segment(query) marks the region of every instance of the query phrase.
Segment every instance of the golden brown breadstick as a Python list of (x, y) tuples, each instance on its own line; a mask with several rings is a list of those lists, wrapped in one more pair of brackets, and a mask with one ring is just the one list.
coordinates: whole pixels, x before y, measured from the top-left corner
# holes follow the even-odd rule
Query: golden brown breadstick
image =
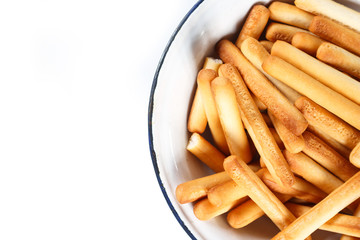
[(338, 117), (331, 113), (308, 98), (306, 97), (300, 97), (295, 103), (295, 105), (302, 113), (306, 119), (309, 123), (311, 125), (318, 129), (326, 133), (333, 138), (350, 149), (353, 149), (360, 140), (360, 132), (356, 129), (351, 126)]
[(255, 67), (248, 61), (237, 47), (228, 40), (221, 40), (217, 45), (217, 49), (220, 57), (225, 63), (229, 63), (235, 66), (240, 72), (246, 84), (254, 95), (256, 95), (267, 107), (269, 112), (271, 112), (290, 130), (296, 135), (300, 135), (306, 128), (308, 124), (304, 117), (302, 115), (276, 87)]
[(198, 133), (193, 133), (190, 138), (187, 145), (187, 150), (191, 152), (193, 154), (215, 172), (219, 172), (224, 171), (223, 166), (223, 160), (225, 159), (225, 155), (222, 153)]
[(286, 96), (291, 103), (294, 103), (301, 95), (297, 92), (285, 84), (269, 75), (262, 69), (262, 64), (265, 59), (270, 55), (262, 45), (255, 39), (250, 37), (243, 41), (243, 42), (241, 46), (241, 50), (245, 57), (261, 72), (265, 75), (267, 79), (271, 81), (280, 92), (285, 96)]
[(346, 159), (344, 158), (319, 138), (313, 134), (307, 131), (303, 132), (303, 137), (305, 141), (305, 146), (303, 152), (327, 169), (340, 179), (344, 181), (348, 180), (351, 177), (359, 170)]
[(312, 21), (310, 25), (309, 30), (323, 39), (331, 42), (355, 54), (360, 55), (360, 33), (354, 31), (327, 18), (319, 16), (315, 16)]
[(212, 219), (213, 218), (227, 212), (231, 209), (235, 207), (248, 199), (248, 197), (243, 197), (243, 198), (235, 200), (235, 201), (219, 206), (215, 206), (211, 204), (207, 198), (201, 200), (196, 203), (193, 208), (194, 214), (199, 220), (203, 220), (203, 221)]
[(309, 0), (295, 0), (295, 5), (300, 8), (304, 10), (316, 14), (314, 15), (319, 15), (327, 17), (343, 24), (360, 32), (360, 27), (358, 24), (360, 21), (360, 13), (348, 7), (334, 1), (330, 0), (319, 0), (315, 1)]
[(189, 181), (178, 185), (176, 189), (176, 197), (179, 203), (183, 204), (195, 201), (206, 196), (209, 189), (217, 185), (225, 182), (231, 180), (231, 179), (225, 172), (222, 172), (200, 178)]
[(324, 41), (318, 37), (312, 34), (303, 32), (299, 32), (295, 33), (292, 39), (291, 44), (297, 48), (309, 54), (309, 55), (316, 56), (317, 51), (319, 47)]
[(255, 95), (250, 92), (251, 95), (255, 103), (259, 109), (261, 111), (265, 111), (267, 109), (266, 105), (259, 100)]
[(285, 41), (291, 43), (293, 37), (295, 33), (300, 32), (309, 32), (309, 31), (296, 27), (284, 24), (273, 22), (268, 25), (266, 32), (265, 38), (270, 41), (273, 42), (280, 40)]
[(262, 181), (265, 183), (268, 188), (274, 192), (276, 192), (298, 198), (304, 200), (308, 202), (317, 203), (327, 196), (327, 194), (310, 183), (298, 177), (295, 177), (296, 180), (294, 184), (289, 188), (285, 188), (280, 186), (275, 182), (270, 174), (266, 169), (262, 174), (261, 177)]
[[(360, 236), (360, 218), (358, 217), (351, 216), (344, 214), (339, 213), (319, 227), (319, 229), (326, 230), (324, 231), (329, 231), (342, 234), (350, 234), (354, 236)], [(304, 214), (311, 209), (311, 207), (292, 203), (288, 202), (284, 205), (297, 217), (299, 217)]]
[(284, 150), (284, 155), (290, 166), (292, 171), (317, 187), (326, 193), (330, 193), (338, 187), (344, 183), (342, 181), (333, 175), (302, 152), (294, 154)]
[[(340, 239), (341, 240), (359, 240), (360, 238), (355, 237), (347, 235), (343, 235)], [(360, 203), (354, 212), (353, 215), (353, 216), (360, 217)]]
[(349, 158), (351, 150), (345, 146), (343, 145), (323, 131), (310, 124), (309, 125), (307, 129), (307, 130), (312, 133), (318, 137), (326, 143), (336, 151), (340, 154), (347, 159)]
[(248, 37), (252, 37), (258, 39), (262, 33), (267, 23), (269, 18), (270, 12), (265, 6), (261, 5), (254, 5), (250, 11), (249, 15), (248, 15), (236, 41), (236, 44), (239, 48), (241, 44), (243, 40), (244, 40)]
[(295, 67), (281, 59), (275, 56), (269, 56), (264, 62), (262, 66), (265, 71), (269, 74), (288, 85), (302, 94), (310, 98), (315, 102), (356, 128), (360, 129), (360, 112), (360, 106), (351, 101), (333, 90), (329, 88)]
[[(281, 151), (285, 149), (285, 146), (279, 135), (276, 131), (275, 128), (271, 127), (269, 127), (269, 129), (271, 133), (271, 135), (273, 135), (275, 141)], [(260, 166), (260, 167), (265, 168), (266, 166), (261, 156), (259, 160)]]
[(232, 180), (217, 185), (209, 189), (207, 196), (210, 203), (215, 206), (220, 206), (227, 203), (232, 202), (243, 197), (247, 196), (246, 192)]
[(354, 148), (351, 152), (350, 154), (350, 158), (349, 158), (351, 163), (357, 167), (359, 167), (360, 169), (360, 141)]
[(324, 199), (313, 207), (303, 215), (298, 218), (274, 237), (273, 236), (272, 240), (302, 240), (308, 236), (322, 225), (333, 217), (348, 205), (360, 197), (360, 191), (355, 191), (355, 189), (359, 189), (360, 185), (360, 171), (342, 185), (336, 189), (331, 193)]
[(263, 216), (265, 214), (264, 211), (252, 200), (250, 199), (236, 207), (230, 211), (229, 212), (227, 216), (227, 221), (232, 228), (238, 229), (246, 226), (252, 222)]
[[(242, 43), (240, 47), (242, 54), (252, 63), (253, 63), (258, 70), (261, 71), (261, 65), (265, 58), (267, 58), (270, 54), (266, 49), (262, 43), (257, 40), (253, 38), (250, 37), (245, 40)], [(274, 42), (267, 41), (263, 41), (261, 42), (266, 42), (271, 44), (272, 47), (273, 43)]]
[(316, 57), (320, 60), (328, 64), (333, 66), (338, 69), (351, 75), (357, 78), (360, 78), (360, 57), (342, 48), (331, 43), (325, 42), (319, 46), (319, 47), (317, 51)]
[[(207, 125), (207, 121), (205, 111), (199, 92), (198, 88), (197, 87), (195, 94), (192, 105), (189, 115), (188, 119), (188, 123), (187, 127), (189, 132), (196, 132), (202, 134), (205, 130)], [(203, 69), (212, 69), (217, 72), (218, 68), (222, 62), (220, 59), (215, 59), (210, 57), (206, 57), (205, 60), (204, 64)]]
[(249, 196), (267, 215), (278, 227), (279, 229), (283, 229), (296, 219), (291, 213), (283, 204), (266, 186), (254, 172), (247, 166), (245, 162), (240, 159), (236, 156), (233, 155), (226, 158), (224, 162), (224, 169), (233, 180), (240, 186), (242, 186)]
[(227, 144), (228, 144), (231, 155), (236, 155), (240, 157), (247, 163), (252, 160), (252, 155), (250, 151), (249, 142), (246, 135), (241, 118), (238, 106), (234, 89), (231, 82), (227, 78), (221, 77), (216, 77), (211, 83), (211, 87), (215, 100), (216, 105), (222, 128), (224, 132)]
[[(249, 199), (243, 203), (233, 209), (228, 213), (227, 218), (229, 225), (236, 229), (244, 227), (259, 218), (265, 214), (264, 212), (253, 200)], [(290, 197), (292, 196), (275, 193), (275, 194), (281, 202), (285, 202), (292, 198)]]
[[(217, 185), (208, 190), (207, 196), (209, 200), (210, 203), (215, 206), (221, 206), (221, 205), (229, 203), (241, 198), (247, 196), (247, 195), (243, 188), (237, 185), (233, 180), (229, 180), (229, 181)], [(260, 178), (265, 169), (260, 169), (260, 170), (255, 173), (257, 174)]]
[(262, 116), (254, 102), (239, 73), (233, 65), (225, 64), (219, 68), (219, 75), (226, 77), (232, 82), (235, 90), (239, 107), (244, 124), (255, 146), (267, 167), (277, 183), (281, 185), (290, 186), (294, 183), (294, 177), (273, 137)]
[(199, 133), (203, 133), (205, 131), (207, 124), (207, 120), (204, 107), (201, 98), (198, 88), (197, 87), (195, 94), (192, 105), (189, 115), (188, 119), (188, 123), (187, 128), (188, 126), (188, 131), (193, 133), (195, 132)]
[(211, 84), (210, 86), (211, 81), (217, 77), (217, 73), (213, 70), (207, 69), (202, 69), (199, 73), (197, 79), (198, 86), (204, 107), (210, 130), (213, 138), (217, 146), (226, 156), (229, 152), (228, 146), (225, 137), (217, 110), (216, 105), (211, 89)]
[(301, 28), (305, 29), (309, 29), (308, 28), (314, 15), (299, 8), (293, 5), (281, 2), (274, 2), (269, 6), (270, 14), (270, 19), (275, 21), (284, 23)]
[(268, 114), (275, 128), (275, 129), (284, 145), (287, 150), (292, 153), (297, 153), (303, 150), (305, 146), (305, 142), (302, 136), (303, 135), (297, 136), (295, 135), (290, 131), (275, 117), (273, 115), (270, 111)]
[(267, 51), (268, 52), (270, 53), (271, 51), (271, 47), (272, 49), (273, 42), (267, 40), (264, 40), (260, 41), (260, 42)]
[(285, 146), (279, 135), (275, 129), (276, 128), (272, 128), (270, 127), (269, 129), (274, 138), (276, 142), (279, 147), (280, 150), (284, 150), (285, 148)]
[(358, 104), (360, 104), (360, 83), (354, 79), (336, 69), (330, 66), (307, 54), (288, 43), (283, 41), (277, 41), (272, 48), (271, 55), (279, 57), (291, 64), (335, 91), (339, 93)]
[[(330, 193), (344, 183), (341, 180), (329, 172), (324, 168), (313, 160), (313, 159), (306, 155), (302, 153), (293, 154), (285, 150), (284, 154), (290, 166), (292, 171), (296, 174), (302, 176), (306, 180), (314, 185), (326, 193)], [(353, 212), (357, 206), (355, 202), (346, 207)]]

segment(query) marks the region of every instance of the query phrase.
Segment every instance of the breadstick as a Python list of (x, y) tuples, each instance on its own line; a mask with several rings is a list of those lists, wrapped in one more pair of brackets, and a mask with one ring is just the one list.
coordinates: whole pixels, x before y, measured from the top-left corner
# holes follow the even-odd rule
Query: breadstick
[(319, 16), (315, 16), (312, 21), (309, 27), (309, 30), (323, 39), (331, 42), (357, 55), (360, 55), (360, 33), (354, 31), (331, 20), (324, 17)]
[(359, 170), (348, 161), (319, 138), (313, 134), (307, 131), (303, 132), (303, 137), (305, 141), (305, 146), (303, 152), (316, 161), (342, 180), (345, 181), (354, 175)]
[(297, 92), (285, 84), (269, 75), (262, 68), (262, 64), (265, 59), (270, 55), (262, 45), (255, 39), (250, 37), (243, 41), (243, 42), (241, 46), (241, 50), (245, 57), (261, 72), (265, 75), (267, 79), (271, 81), (278, 90), (285, 96), (286, 96), (291, 103), (294, 103), (301, 95)]
[(317, 51), (316, 57), (320, 60), (332, 66), (357, 78), (360, 78), (360, 57), (342, 48), (331, 43), (325, 42), (319, 46), (319, 47)]
[(243, 40), (244, 40), (248, 37), (252, 37), (258, 39), (262, 33), (267, 23), (269, 18), (270, 12), (265, 6), (261, 5), (254, 5), (250, 11), (250, 12), (244, 24), (243, 25), (238, 37), (236, 41), (236, 46), (240, 47), (241, 44)]
[(293, 37), (295, 33), (300, 32), (306, 32), (308, 33), (309, 31), (296, 27), (284, 24), (273, 22), (268, 25), (268, 26), (266, 30), (265, 38), (270, 41), (273, 42), (280, 40), (285, 41), (291, 43)]
[(324, 41), (318, 37), (312, 34), (303, 32), (299, 32), (295, 33), (292, 39), (291, 44), (297, 48), (309, 54), (309, 55), (316, 56), (317, 51), (319, 47)]
[[(229, 180), (229, 181), (217, 185), (208, 190), (207, 196), (209, 200), (210, 203), (215, 206), (221, 206), (221, 205), (229, 203), (241, 198), (247, 196), (247, 195), (243, 188), (237, 185), (233, 180)], [(255, 173), (259, 176), (260, 178), (264, 171), (264, 169), (260, 169), (260, 170)]]
[[(269, 127), (269, 129), (274, 138), (274, 139), (276, 142), (280, 150), (284, 150), (285, 148), (284, 144), (280, 138), (278, 134), (274, 128)], [(264, 162), (262, 157), (259, 158), (259, 163), (261, 168), (266, 168), (266, 166)]]
[(217, 185), (225, 182), (231, 180), (231, 179), (225, 172), (222, 172), (200, 178), (189, 181), (178, 185), (176, 189), (176, 197), (179, 203), (183, 204), (195, 201), (206, 196), (209, 189)]
[(252, 200), (250, 199), (236, 207), (230, 211), (229, 212), (227, 216), (227, 221), (232, 228), (238, 229), (246, 226), (261, 217), (265, 214), (264, 211)]
[[(308, 156), (301, 152), (302, 153), (293, 154), (285, 150), (283, 153), (290, 166), (292, 171), (317, 187), (323, 191), (328, 194), (330, 193), (343, 184), (343, 181), (342, 181), (327, 170)], [(347, 207), (350, 211), (354, 211), (356, 207), (356, 203), (352, 203)]]
[(360, 129), (360, 110), (360, 106), (351, 101), (340, 94), (322, 84), (313, 78), (280, 58), (273, 56), (269, 56), (264, 62), (262, 66), (265, 71), (269, 74), (288, 85), (302, 94), (310, 98), (315, 102), (334, 114), (341, 118), (348, 123), (358, 129)]
[(307, 54), (300, 50), (290, 44), (283, 41), (277, 41), (272, 48), (271, 54), (281, 58), (304, 72), (322, 83), (335, 91), (339, 93), (358, 104), (360, 104), (360, 83), (347, 75), (332, 67)]
[(309, 123), (309, 124), (322, 131), (326, 133), (337, 141), (352, 150), (360, 140), (360, 132), (341, 119), (325, 109), (306, 97), (300, 97), (295, 103), (295, 105), (302, 113), (306, 119)]
[[(246, 226), (252, 222), (263, 216), (265, 214), (264, 211), (252, 200), (250, 199), (236, 207), (230, 211), (229, 212), (227, 216), (227, 221), (231, 227), (238, 229)], [(288, 195), (283, 195), (278, 193), (275, 193), (275, 194), (281, 202), (285, 202), (292, 198)]]
[(330, 193), (337, 188), (343, 184), (343, 182), (317, 163), (302, 152), (294, 154), (284, 149), (283, 153), (290, 166), (292, 171), (317, 187), (326, 193)]
[[(342, 234), (350, 234), (353, 236), (360, 236), (360, 218), (358, 217), (351, 216), (344, 214), (339, 213), (319, 227), (319, 229), (327, 231), (329, 231)], [(311, 207), (288, 202), (284, 205), (297, 217), (299, 217), (304, 214), (311, 209)]]
[(220, 58), (226, 63), (230, 63), (238, 68), (246, 84), (255, 96), (256, 95), (267, 107), (269, 112), (271, 112), (290, 130), (296, 135), (300, 135), (306, 128), (308, 124), (304, 117), (302, 115), (276, 87), (258, 70), (248, 61), (237, 47), (228, 40), (222, 40), (217, 44), (217, 48)]
[(263, 159), (269, 171), (272, 175), (277, 183), (281, 185), (290, 186), (294, 183), (294, 177), (273, 137), (262, 116), (254, 102), (239, 73), (234, 66), (227, 64), (223, 64), (219, 69), (219, 75), (226, 77), (231, 81), (234, 87), (242, 118), (243, 121), (250, 136), (253, 141), (256, 148)]
[(224, 132), (227, 143), (231, 154), (236, 155), (240, 157), (247, 163), (252, 160), (252, 155), (250, 151), (249, 142), (246, 135), (238, 108), (235, 92), (231, 82), (227, 79), (223, 77), (217, 77), (211, 82), (211, 86), (222, 128)]
[(351, 152), (349, 158), (351, 163), (357, 167), (359, 167), (360, 169), (360, 141), (354, 148)]
[[(198, 88), (197, 87), (195, 94), (192, 105), (189, 115), (188, 120), (188, 131), (193, 133), (196, 132), (202, 134), (205, 130), (207, 125), (207, 121), (205, 111), (200, 95)], [(217, 72), (218, 68), (222, 62), (220, 59), (215, 59), (210, 57), (206, 57), (205, 60), (204, 64), (203, 69), (212, 69)]]
[(235, 182), (240, 186), (242, 186), (249, 196), (267, 215), (278, 227), (279, 229), (283, 229), (296, 219), (293, 215), (283, 204), (266, 186), (260, 179), (245, 163), (245, 162), (233, 155), (226, 158), (224, 162), (224, 169)]
[(360, 27), (358, 24), (360, 21), (360, 13), (352, 9), (334, 1), (330, 0), (319, 0), (315, 1), (309, 0), (295, 0), (295, 5), (300, 8), (308, 12), (314, 13), (316, 15), (321, 15), (327, 17), (356, 30), (360, 33)]
[(266, 169), (261, 176), (262, 181), (263, 181), (268, 188), (274, 192), (278, 192), (279, 193), (288, 195), (304, 200), (308, 202), (317, 203), (327, 196), (327, 194), (316, 187), (310, 183), (298, 177), (295, 177), (296, 180), (294, 184), (289, 188), (285, 188), (280, 186), (275, 182), (270, 174)]
[[(359, 240), (360, 238), (355, 237), (347, 235), (343, 235), (340, 239), (341, 240)], [(360, 217), (360, 203), (354, 212), (353, 215), (353, 216)]]
[(251, 95), (255, 103), (259, 109), (261, 111), (265, 111), (267, 109), (266, 105), (259, 100), (255, 95), (250, 92)]
[(231, 209), (235, 207), (248, 199), (248, 197), (244, 197), (240, 199), (238, 199), (230, 203), (225, 204), (221, 206), (215, 206), (211, 204), (207, 198), (201, 200), (196, 203), (193, 208), (194, 214), (198, 219), (203, 221), (212, 219), (213, 218), (227, 212)]
[(285, 148), (285, 146), (277, 131), (276, 132), (275, 128), (269, 128), (270, 131), (274, 138), (276, 142), (279, 147), (280, 150), (284, 150)]
[(195, 94), (192, 105), (189, 115), (188, 119), (188, 123), (187, 128), (188, 126), (188, 131), (193, 133), (195, 132), (199, 133), (203, 133), (205, 131), (207, 124), (207, 120), (204, 107), (201, 98), (198, 88), (197, 87)]
[(273, 42), (267, 40), (264, 40), (260, 41), (260, 42), (267, 51), (268, 52), (270, 53), (271, 51), (271, 47), (272, 49)]
[(270, 111), (268, 114), (275, 128), (275, 129), (284, 145), (287, 150), (292, 153), (297, 153), (301, 151), (302, 151), (305, 146), (305, 142), (302, 136), (303, 135), (297, 136), (295, 135), (290, 131), (275, 117), (273, 115)]
[(222, 153), (198, 133), (193, 133), (190, 138), (187, 145), (187, 150), (191, 152), (193, 154), (215, 172), (219, 172), (224, 171), (223, 166), (223, 160), (225, 159), (225, 155)]
[(269, 6), (270, 14), (270, 19), (275, 21), (280, 22), (301, 28), (305, 29), (309, 29), (308, 28), (314, 15), (299, 8), (293, 5), (281, 2), (274, 2)]
[(360, 185), (360, 171), (351, 178), (346, 182), (331, 193), (324, 199), (313, 207), (303, 215), (298, 218), (274, 237), (273, 236), (272, 240), (302, 240), (308, 236), (322, 225), (333, 217), (344, 208), (351, 203), (360, 197), (360, 191), (356, 191), (355, 189), (359, 189)]
[(229, 152), (228, 146), (225, 137), (221, 124), (216, 107), (216, 105), (211, 89), (210, 82), (217, 77), (217, 73), (213, 70), (207, 69), (202, 69), (199, 73), (197, 79), (198, 86), (204, 107), (210, 130), (213, 138), (216, 144), (223, 153), (227, 155)]
[[(303, 177), (303, 178), (317, 187), (323, 191), (328, 194), (330, 193), (343, 184), (343, 181), (336, 177), (308, 156), (302, 153), (293, 154), (285, 150), (283, 153), (290, 166), (292, 171), (296, 174)], [(348, 209), (353, 212), (356, 207), (356, 203), (354, 203), (350, 205), (349, 204)]]
[(327, 144), (340, 154), (345, 158), (348, 159), (350, 155), (351, 150), (350, 149), (343, 145), (323, 131), (310, 124), (309, 125), (307, 129), (307, 130), (312, 133), (318, 137)]
[(227, 204), (243, 197), (247, 196), (247, 195), (243, 188), (237, 185), (233, 180), (229, 180), (229, 181), (217, 185), (210, 189), (209, 190), (207, 196), (209, 201), (213, 206), (217, 206), (218, 207), (222, 205)]

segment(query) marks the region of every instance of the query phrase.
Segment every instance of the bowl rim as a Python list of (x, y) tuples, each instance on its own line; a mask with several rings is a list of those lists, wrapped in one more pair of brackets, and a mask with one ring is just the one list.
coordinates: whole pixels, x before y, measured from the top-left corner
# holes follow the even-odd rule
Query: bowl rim
[(154, 76), (149, 99), (148, 112), (148, 137), (150, 152), (151, 157), (156, 177), (161, 190), (167, 203), (169, 207), (176, 219), (183, 229), (189, 236), (192, 239), (196, 240), (196, 238), (186, 225), (179, 215), (172, 203), (164, 186), (162, 180), (160, 176), (160, 171), (158, 165), (156, 153), (154, 149), (153, 136), (152, 122), (154, 105), (154, 97), (156, 89), (159, 74), (168, 52), (171, 46), (177, 35), (187, 20), (193, 13), (205, 0), (198, 0), (193, 6), (186, 14), (177, 26), (169, 39), (160, 59), (156, 70)]

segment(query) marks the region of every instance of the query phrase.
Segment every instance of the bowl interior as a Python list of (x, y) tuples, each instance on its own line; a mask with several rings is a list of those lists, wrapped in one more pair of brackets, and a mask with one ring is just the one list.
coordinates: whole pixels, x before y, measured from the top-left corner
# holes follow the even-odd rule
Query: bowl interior
[[(220, 39), (225, 38), (232, 40), (236, 37), (244, 20), (251, 6), (257, 3), (268, 5), (271, 1), (206, 0), (198, 2), (179, 25), (165, 50), (154, 79), (149, 108), (149, 129), (150, 147), (156, 173), (161, 187), (165, 197), (176, 218), (192, 238), (201, 239), (217, 239), (221, 237), (228, 239), (268, 239), (275, 235), (278, 231), (274, 224), (265, 217), (258, 220), (243, 229), (233, 229), (226, 223), (226, 214), (208, 221), (200, 221), (193, 214), (193, 204), (180, 205), (175, 198), (175, 190), (178, 184), (200, 177), (208, 175), (212, 172), (185, 149), (190, 135), (187, 131), (187, 119), (196, 85), (196, 76), (203, 63), (205, 57), (214, 56), (214, 46)], [(339, 235), (327, 233), (323, 231), (318, 231), (313, 235), (315, 239), (339, 239)], [(342, 2), (359, 11), (359, 2), (347, 0)]]

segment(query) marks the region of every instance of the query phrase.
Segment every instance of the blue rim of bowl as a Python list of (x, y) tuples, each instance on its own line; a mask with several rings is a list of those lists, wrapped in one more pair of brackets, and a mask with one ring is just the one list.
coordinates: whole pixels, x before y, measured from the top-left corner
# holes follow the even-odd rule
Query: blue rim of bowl
[(178, 214), (173, 205), (162, 182), (158, 165), (157, 160), (156, 154), (154, 148), (153, 141), (152, 120), (153, 114), (154, 100), (154, 96), (157, 84), (158, 77), (167, 54), (174, 40), (184, 24), (190, 16), (199, 6), (204, 0), (199, 0), (189, 11), (181, 21), (173, 33), (164, 50), (157, 67), (153, 80), (150, 96), (148, 110), (148, 133), (150, 152), (156, 177), (158, 181), (159, 185), (167, 203), (173, 214), (179, 223), (192, 240), (193, 239), (196, 240), (196, 238), (193, 234), (188, 228)]

